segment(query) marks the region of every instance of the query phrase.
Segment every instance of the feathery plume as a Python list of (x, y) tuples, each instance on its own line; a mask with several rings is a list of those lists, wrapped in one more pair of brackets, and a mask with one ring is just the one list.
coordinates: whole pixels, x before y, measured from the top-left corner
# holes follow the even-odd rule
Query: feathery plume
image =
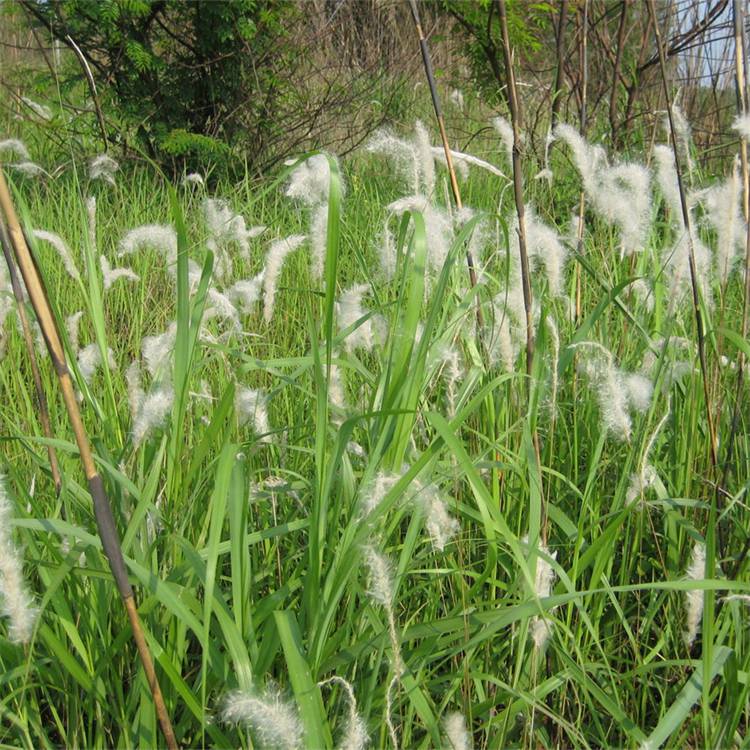
[[(555, 578), (555, 572), (548, 558), (556, 561), (557, 551), (551, 553), (547, 546), (540, 542), (536, 559), (536, 563), (534, 587), (534, 594), (537, 599), (543, 599), (550, 596)], [(531, 623), (531, 632), (536, 652), (542, 651), (551, 634), (552, 626), (550, 620), (544, 616), (534, 616)]]
[(420, 190), (420, 159), (416, 145), (398, 137), (386, 129), (381, 129), (374, 134), (365, 147), (368, 152), (381, 154), (389, 158), (395, 163), (397, 174), (407, 181), (413, 194), (418, 194)]
[(132, 420), (135, 421), (142, 407), (145, 396), (141, 383), (141, 371), (140, 366), (137, 360), (133, 360), (125, 372), (125, 378), (127, 386), (128, 401)]
[(193, 186), (200, 187), (204, 186), (205, 182), (203, 176), (196, 172), (185, 174), (182, 180), (182, 186)]
[(80, 281), (81, 278), (80, 273), (73, 259), (71, 251), (67, 246), (62, 237), (54, 233), (42, 230), (34, 229), (31, 233), (34, 238), (40, 241), (46, 242), (52, 246), (59, 256), (69, 276), (75, 280)]
[(472, 746), (471, 738), (466, 728), (464, 716), (459, 712), (452, 712), (446, 716), (443, 722), (443, 727), (446, 738), (452, 750), (471, 750)]
[(147, 336), (142, 339), (141, 344), (142, 355), (149, 373), (153, 380), (168, 379), (170, 372), (170, 366), (176, 338), (177, 326), (173, 321), (163, 333), (152, 336)]
[(133, 438), (133, 443), (136, 448), (157, 429), (164, 426), (172, 410), (175, 395), (172, 386), (164, 384), (152, 389), (143, 399), (132, 428)]
[(39, 165), (30, 161), (23, 161), (21, 162), (8, 164), (7, 166), (23, 175), (23, 176), (32, 178), (35, 177), (49, 174)]
[(149, 247), (159, 252), (164, 256), (169, 271), (175, 274), (177, 258), (177, 236), (173, 227), (169, 225), (150, 224), (137, 227), (129, 231), (121, 240), (119, 246), (119, 256), (121, 257)]
[(101, 351), (97, 343), (92, 343), (83, 348), (78, 352), (77, 359), (78, 368), (84, 381), (89, 385), (93, 377), (97, 370), (102, 364)]
[(400, 478), (397, 474), (380, 471), (365, 485), (360, 494), (361, 517), (367, 518), (372, 512), (378, 508), (385, 497)]
[[(681, 149), (686, 162), (689, 174), (693, 173), (695, 167), (691, 152), (692, 135), (690, 126), (686, 117), (679, 106), (676, 101), (672, 103), (672, 120), (673, 121), (677, 144)], [(669, 134), (670, 128), (668, 119), (665, 115), (665, 128)]]
[(117, 268), (113, 269), (103, 253), (100, 257), (100, 265), (102, 273), (105, 291), (109, 290), (118, 280), (123, 279), (134, 281), (139, 281), (140, 277), (135, 272), (128, 268)]
[(79, 349), (79, 331), (80, 321), (83, 315), (83, 311), (79, 311), (67, 317), (65, 323), (70, 343), (71, 349), (76, 353)]
[(203, 323), (215, 318), (230, 322), (236, 331), (240, 329), (239, 313), (230, 300), (228, 296), (218, 291), (215, 287), (211, 286), (208, 290), (207, 295), (207, 300), (210, 305), (205, 311), (203, 318)]
[(338, 750), (364, 750), (369, 741), (367, 727), (363, 719), (357, 710), (357, 703), (352, 684), (343, 678), (335, 675), (318, 683), (320, 687), (330, 684), (339, 684), (346, 694), (349, 710), (349, 715), (344, 734), (337, 746)]
[(394, 749), (399, 747), (398, 738), (392, 719), (392, 691), (399, 681), (404, 669), (396, 626), (394, 610), (395, 585), (393, 581), (391, 564), (388, 558), (371, 546), (366, 546), (363, 550), (365, 563), (368, 569), (370, 586), (368, 594), (373, 601), (381, 605), (386, 613), (391, 647), (391, 666), (393, 674), (386, 691), (386, 701), (385, 720)]
[(654, 468), (649, 464), (645, 464), (640, 472), (633, 473), (630, 478), (630, 482), (626, 494), (625, 505), (630, 506), (639, 499), (642, 503), (648, 490), (654, 486), (658, 476)]
[(268, 418), (265, 394), (258, 390), (241, 387), (235, 393), (235, 408), (240, 426), (251, 425), (254, 431), (259, 437), (261, 442), (270, 442), (270, 427)]
[(303, 235), (294, 235), (283, 239), (277, 240), (272, 243), (266, 257), (265, 272), (263, 282), (264, 308), (263, 314), (266, 323), (270, 323), (273, 316), (277, 283), (286, 258), (300, 246), (307, 238)]
[(424, 125), (420, 120), (416, 120), (415, 127), (415, 141), (420, 165), (422, 194), (428, 197), (433, 196), (435, 191), (435, 178), (434, 159), (429, 137), (426, 129)]
[(20, 100), (27, 106), (41, 119), (47, 121), (52, 120), (52, 110), (47, 106), (34, 101), (27, 97), (23, 96)]
[(643, 249), (650, 227), (650, 174), (642, 165), (626, 162), (609, 167), (604, 149), (588, 144), (575, 129), (568, 125), (562, 124), (555, 127), (555, 136), (568, 144), (571, 149), (576, 166), (581, 175), (585, 193), (593, 208), (605, 221), (618, 227), (620, 235), (622, 256), (629, 256)]
[(737, 116), (733, 122), (732, 129), (739, 133), (740, 137), (745, 139), (746, 141), (750, 141), (750, 114)]
[(17, 139), (6, 139), (4, 140), (0, 140), (0, 153), (7, 152), (13, 153), (22, 161), (30, 161), (30, 155), (28, 149), (22, 141)]
[(284, 700), (277, 688), (269, 687), (264, 693), (258, 694), (253, 691), (235, 691), (226, 696), (222, 712), (222, 720), (229, 724), (244, 724), (256, 733), (261, 747), (274, 747), (286, 750), (296, 750), (303, 745), (303, 729), (295, 705)]
[(700, 193), (706, 209), (706, 221), (715, 231), (717, 236), (715, 262), (716, 273), (722, 285), (726, 285), (728, 278), (745, 246), (746, 231), (741, 212), (741, 189), (739, 156), (734, 161), (731, 176), (727, 180)]
[(115, 185), (115, 173), (119, 168), (119, 163), (107, 154), (103, 153), (92, 158), (89, 164), (89, 179), (94, 180), (101, 179), (113, 186)]
[[(368, 596), (376, 603), (382, 606), (390, 619), (394, 618), (393, 610), (395, 591), (391, 561), (372, 546), (366, 546), (363, 550), (364, 560), (368, 570), (369, 582)], [(400, 649), (397, 637), (392, 641), (396, 662), (400, 665)], [(395, 637), (395, 620), (391, 635)], [(400, 667), (397, 671), (401, 672)]]
[[(685, 591), (686, 628), (684, 639), (687, 646), (691, 647), (697, 635), (703, 610), (704, 598), (704, 591), (700, 589)], [(686, 578), (691, 581), (700, 581), (705, 580), (706, 574), (705, 544), (701, 542), (695, 542), (686, 574)]]
[[(486, 161), (472, 155), (457, 151), (451, 150), (451, 156), (454, 166), (460, 171), (463, 178), (468, 177), (468, 167), (473, 166), (488, 172), (496, 176), (507, 178), (504, 172), (492, 164)], [(447, 165), (444, 148), (440, 146), (433, 146), (431, 152), (434, 160), (439, 162), (444, 165)]]
[[(339, 330), (344, 330), (356, 325), (369, 312), (362, 306), (362, 299), (370, 290), (370, 284), (356, 284), (343, 292), (336, 305)], [(380, 339), (377, 322), (378, 318), (370, 317), (357, 325), (344, 339), (344, 349), (348, 352), (352, 352), (356, 349), (361, 348), (369, 352)]]
[(512, 164), (513, 158), (514, 137), (513, 130), (511, 123), (505, 118), (498, 116), (493, 119), (491, 124), (500, 137), (507, 160), (509, 165)]
[(451, 516), (448, 511), (447, 505), (441, 497), (437, 486), (431, 483), (425, 486), (421, 486), (414, 495), (412, 499), (423, 511), (425, 518), (425, 525), (433, 545), (440, 552), (444, 551), (445, 545), (460, 531), (460, 525), (458, 520)]
[(262, 287), (265, 274), (265, 269), (252, 278), (240, 280), (234, 283), (230, 288), (226, 290), (226, 295), (229, 299), (237, 308), (241, 312), (247, 314), (251, 313), (256, 303), (260, 300), (262, 293)]
[(0, 474), (0, 596), (2, 603), (0, 613), (10, 621), (8, 632), (9, 639), (15, 643), (29, 643), (38, 613), (33, 606), (33, 600), (26, 587), (23, 577), (23, 562), (20, 552), (13, 542), (12, 535), (12, 508), (4, 474)]
[(640, 413), (645, 413), (648, 409), (650, 405), (653, 392), (653, 384), (648, 378), (641, 374), (634, 373), (623, 374), (623, 378), (629, 404), (632, 409)]
[(613, 355), (604, 347), (596, 342), (584, 341), (570, 346), (587, 348), (593, 355), (588, 357), (582, 357), (579, 363), (579, 369), (590, 381), (595, 388), (601, 415), (602, 429), (617, 439), (626, 442), (630, 440), (632, 425), (628, 410), (628, 391), (622, 374), (615, 365)]

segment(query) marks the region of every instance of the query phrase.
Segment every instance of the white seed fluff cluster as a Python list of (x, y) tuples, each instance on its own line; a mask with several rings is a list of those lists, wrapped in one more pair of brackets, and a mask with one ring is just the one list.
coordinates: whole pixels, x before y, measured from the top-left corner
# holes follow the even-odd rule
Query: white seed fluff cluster
[[(537, 599), (542, 599), (550, 596), (555, 578), (555, 573), (550, 560), (555, 560), (558, 552), (551, 553), (547, 546), (540, 542), (536, 559), (536, 565), (534, 587), (534, 594)], [(536, 652), (541, 652), (551, 635), (552, 627), (551, 621), (545, 616), (534, 616), (531, 623), (531, 634)]]
[(471, 738), (467, 730), (464, 716), (459, 712), (452, 712), (445, 717), (443, 724), (443, 728), (450, 750), (471, 750), (472, 746)]
[(260, 748), (278, 748), (282, 750), (296, 750), (303, 745), (304, 734), (296, 706), (290, 702), (285, 701), (277, 689), (270, 688), (262, 693), (239, 691), (231, 693), (225, 698), (221, 717), (226, 724), (244, 724), (257, 735)]
[(8, 636), (13, 643), (29, 643), (38, 613), (33, 606), (33, 600), (27, 589), (23, 576), (23, 563), (21, 555), (12, 538), (12, 504), (7, 490), (5, 477), (0, 474), (0, 598), (1, 604), (0, 613), (9, 620)]
[[(685, 591), (686, 628), (684, 635), (686, 646), (691, 647), (698, 633), (704, 604), (704, 591), (699, 589)], [(693, 548), (691, 558), (686, 573), (687, 580), (694, 581), (703, 581), (706, 576), (706, 567), (705, 544), (701, 542), (696, 542)]]
[(119, 167), (119, 163), (107, 154), (99, 154), (91, 159), (89, 166), (89, 178), (92, 180), (102, 180), (113, 186), (115, 185), (115, 174)]
[(242, 387), (238, 387), (235, 396), (235, 408), (240, 426), (250, 425), (255, 433), (259, 436), (261, 442), (270, 442), (270, 428), (267, 410), (265, 394), (258, 390)]

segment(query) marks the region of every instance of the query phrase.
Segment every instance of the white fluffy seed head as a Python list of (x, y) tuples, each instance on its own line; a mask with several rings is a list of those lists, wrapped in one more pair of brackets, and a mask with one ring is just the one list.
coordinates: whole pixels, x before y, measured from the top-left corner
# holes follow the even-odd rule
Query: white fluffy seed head
[(316, 206), (328, 201), (330, 182), (330, 170), (329, 157), (323, 154), (316, 154), (303, 162), (292, 171), (285, 193), (287, 197), (299, 200), (309, 206)]
[(443, 727), (446, 738), (452, 750), (471, 750), (472, 746), (471, 738), (467, 730), (464, 716), (459, 712), (452, 712), (445, 717), (443, 723)]
[(657, 476), (655, 469), (650, 464), (646, 464), (641, 471), (631, 475), (629, 485), (626, 494), (625, 502), (628, 507), (637, 501), (644, 502), (646, 493), (656, 484)]
[(123, 279), (133, 281), (139, 281), (140, 277), (129, 268), (117, 268), (113, 269), (105, 255), (100, 255), (100, 263), (105, 291), (109, 290), (118, 280)]
[(36, 177), (46, 173), (44, 169), (39, 165), (30, 161), (24, 161), (6, 165), (26, 177)]
[(602, 429), (616, 439), (627, 442), (631, 438), (632, 425), (628, 409), (628, 391), (623, 374), (617, 369), (611, 352), (597, 342), (585, 341), (574, 345), (587, 351), (579, 361), (578, 368), (589, 380), (595, 389), (601, 416)]
[(415, 124), (415, 140), (419, 161), (421, 177), (421, 191), (423, 195), (430, 197), (434, 195), (435, 189), (435, 178), (434, 159), (431, 147), (429, 136), (423, 123), (418, 119)]
[(399, 479), (398, 475), (394, 473), (381, 471), (376, 474), (373, 478), (361, 491), (361, 515), (365, 518), (378, 508), (385, 497)]
[(148, 371), (153, 380), (169, 380), (171, 373), (171, 362), (176, 338), (177, 326), (173, 321), (163, 333), (152, 336), (147, 336), (142, 339), (141, 345), (142, 355)]
[(127, 386), (128, 398), (132, 421), (135, 421), (141, 409), (145, 395), (141, 383), (141, 373), (140, 366), (137, 360), (133, 360), (125, 372), (125, 378)]
[(356, 325), (369, 311), (362, 305), (363, 297), (370, 292), (370, 284), (356, 284), (343, 292), (340, 296), (336, 306), (339, 330), (345, 330), (351, 327), (357, 325), (346, 337), (344, 341), (344, 349), (348, 352), (352, 352), (357, 349), (371, 351), (376, 344), (382, 343), (378, 316), (371, 316), (364, 321)]
[(6, 139), (4, 140), (0, 140), (0, 153), (9, 152), (14, 154), (22, 161), (30, 161), (30, 155), (28, 149), (22, 141), (18, 139)]
[[(550, 596), (555, 578), (555, 573), (550, 560), (556, 560), (557, 552), (551, 553), (547, 546), (540, 542), (536, 559), (536, 565), (534, 585), (534, 596), (539, 600)], [(543, 649), (551, 634), (552, 626), (547, 616), (535, 616), (531, 623), (531, 634), (535, 649), (538, 653)]]
[(369, 545), (363, 548), (364, 561), (368, 570), (369, 588), (367, 593), (372, 600), (387, 609), (392, 611), (395, 588), (391, 563), (387, 556), (377, 551), (373, 546)]
[(514, 135), (511, 123), (505, 118), (498, 116), (493, 119), (491, 124), (500, 137), (502, 145), (504, 151), (509, 165), (513, 163), (513, 157)]
[(445, 549), (446, 544), (460, 531), (460, 525), (457, 519), (450, 515), (447, 504), (441, 496), (439, 489), (433, 484), (420, 487), (414, 497), (414, 502), (422, 509), (425, 519), (425, 526), (434, 548), (441, 552)]
[(262, 391), (239, 386), (235, 395), (235, 409), (240, 426), (251, 426), (253, 430), (260, 438), (260, 442), (270, 442), (270, 428), (267, 410), (266, 396)]
[(115, 179), (114, 175), (119, 168), (119, 164), (113, 158), (106, 154), (100, 154), (91, 159), (89, 166), (89, 176), (91, 180), (101, 179), (114, 186), (115, 184)]
[(750, 142), (750, 114), (737, 116), (732, 125), (732, 129), (739, 133), (740, 137)]
[(225, 698), (221, 716), (224, 722), (230, 724), (244, 724), (256, 733), (261, 747), (275, 747), (284, 750), (295, 750), (302, 747), (304, 736), (296, 705), (283, 699), (278, 689), (270, 688), (263, 693), (258, 693), (247, 691), (238, 691), (231, 693)]
[(101, 351), (97, 343), (91, 343), (78, 352), (77, 362), (79, 370), (84, 381), (89, 385), (95, 373), (100, 366), (102, 361), (101, 356)]
[(76, 353), (79, 349), (79, 333), (80, 321), (83, 315), (83, 311), (79, 311), (67, 317), (65, 323), (70, 343), (71, 349)]
[(729, 276), (744, 250), (746, 233), (744, 221), (741, 214), (741, 186), (738, 157), (733, 164), (732, 173), (728, 179), (702, 192), (703, 203), (706, 209), (705, 221), (715, 230), (717, 239), (716, 243), (715, 264), (716, 275), (722, 286), (726, 285)]
[(624, 374), (624, 380), (628, 402), (632, 409), (640, 413), (645, 413), (648, 409), (650, 405), (653, 392), (653, 383), (646, 376), (636, 373)]
[(262, 289), (265, 272), (264, 270), (251, 279), (243, 279), (236, 282), (226, 291), (226, 295), (229, 299), (237, 308), (241, 312), (247, 314), (252, 312), (256, 303), (260, 300), (262, 293)]
[(169, 225), (150, 224), (137, 227), (129, 231), (121, 240), (119, 246), (119, 256), (125, 256), (146, 248), (154, 249), (162, 254), (165, 258), (168, 270), (172, 273), (176, 273), (177, 251), (177, 236), (173, 227)]
[[(703, 609), (704, 593), (702, 589), (685, 591), (686, 629), (684, 635), (685, 644), (691, 647), (697, 635), (700, 624)], [(686, 573), (686, 578), (691, 581), (703, 581), (706, 576), (706, 568), (705, 545), (701, 542), (696, 542), (693, 548), (690, 561)]]
[(200, 187), (204, 186), (205, 182), (203, 176), (196, 172), (186, 174), (183, 178), (182, 181), (183, 186), (193, 186)]
[(70, 250), (65, 242), (60, 235), (43, 230), (33, 229), (32, 236), (36, 239), (48, 243), (53, 247), (59, 256), (66, 270), (70, 277), (76, 280), (80, 280), (80, 273), (74, 261)]
[(270, 323), (274, 312), (277, 283), (287, 256), (296, 250), (307, 238), (303, 235), (295, 235), (284, 239), (277, 240), (272, 243), (267, 254), (263, 282), (264, 309), (263, 313), (266, 323)]
[(38, 613), (33, 604), (33, 599), (26, 586), (23, 576), (23, 562), (20, 552), (13, 542), (12, 535), (12, 524), (13, 510), (4, 475), (0, 474), (0, 614), (9, 620), (8, 637), (14, 643), (28, 643), (31, 639)]
[(386, 129), (380, 129), (372, 136), (365, 147), (368, 152), (381, 154), (391, 159), (395, 165), (397, 174), (407, 181), (413, 194), (417, 194), (420, 189), (420, 173), (418, 149), (415, 144), (397, 137), (390, 131)]
[(164, 384), (152, 389), (143, 399), (132, 429), (133, 443), (136, 448), (156, 430), (164, 426), (172, 410), (174, 399), (174, 391), (171, 385)]

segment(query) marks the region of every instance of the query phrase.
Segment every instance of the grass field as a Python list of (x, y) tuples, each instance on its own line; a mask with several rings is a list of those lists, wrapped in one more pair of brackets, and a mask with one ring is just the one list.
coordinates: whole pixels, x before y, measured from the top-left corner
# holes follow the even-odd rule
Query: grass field
[[(748, 386), (737, 387), (739, 360), (750, 348), (742, 336), (744, 237), (738, 180), (692, 172), (694, 239), (705, 330), (709, 404), (704, 396), (687, 264), (687, 244), (666, 153), (632, 155), (653, 169), (619, 173), (590, 153), (583, 242), (570, 235), (582, 188), (574, 154), (562, 139), (551, 148), (551, 184), (527, 163), (526, 192), (536, 343), (532, 375), (525, 374), (525, 327), (512, 194), (508, 179), (474, 167), (462, 184), (464, 203), (476, 210), (453, 215), (445, 175), (418, 133), (398, 144), (382, 138), (341, 165), (319, 154), (265, 184), (171, 185), (151, 167), (123, 165), (113, 184), (89, 180), (84, 163), (50, 180), (11, 175), (25, 227), (59, 234), (70, 249), (80, 280), (73, 279), (45, 236), (33, 242), (60, 322), (81, 311), (77, 326), (62, 325), (85, 419), (122, 535), (123, 548), (178, 740), (185, 747), (388, 747), (745, 747), (748, 718), (748, 479)], [(90, 500), (49, 359), (41, 363), (64, 485), (55, 497), (24, 347), (6, 291), (1, 416), (6, 500), (0, 543), (19, 554), (37, 614), (24, 644), (0, 621), (0, 745), (11, 747), (150, 747), (160, 742), (152, 702), (95, 528)], [(484, 144), (485, 158), (509, 174), (500, 136)], [(470, 289), (464, 256), (467, 242), (479, 261), (480, 285)], [(138, 276), (105, 279), (99, 257)], [(718, 464), (712, 467), (708, 412), (716, 428)]]

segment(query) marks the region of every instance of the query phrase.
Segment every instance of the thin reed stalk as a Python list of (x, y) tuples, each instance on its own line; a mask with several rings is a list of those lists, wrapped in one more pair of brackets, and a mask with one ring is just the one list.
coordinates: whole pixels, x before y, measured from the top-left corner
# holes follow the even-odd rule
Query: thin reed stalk
[(66, 35), (66, 40), (78, 59), (87, 81), (93, 101), (99, 127), (102, 136), (104, 152), (108, 151), (108, 141), (103, 113), (100, 105), (98, 93), (94, 77), (90, 67), (83, 52), (70, 35)]
[[(463, 207), (461, 196), (445, 126), (445, 122), (433, 72), (430, 52), (422, 27), (416, 0), (409, 0), (409, 4), (419, 41), (426, 76), (438, 125), (446, 160), (451, 188), (456, 208), (460, 211)], [(471, 250), (467, 247), (466, 256), (471, 288), (476, 287), (477, 281), (475, 262)], [(479, 300), (477, 300), (477, 323), (481, 329), (484, 325), (484, 319)]]
[[(746, 225), (746, 249), (744, 271), (744, 290), (741, 335), (743, 340), (747, 340), (750, 323), (750, 167), (748, 161), (748, 143), (745, 137), (740, 136), (740, 152), (743, 187), (743, 214)], [(746, 62), (746, 54), (744, 33), (745, 17), (742, 0), (734, 0), (733, 9), (735, 52), (735, 77), (738, 115), (743, 117), (748, 115), (747, 82), (745, 78)], [(730, 433), (727, 445), (722, 484), (726, 484), (731, 465), (736, 437), (739, 424), (745, 377), (746, 359), (744, 352), (741, 348), (738, 354), (736, 388)], [(732, 578), (737, 576), (743, 561), (750, 550), (750, 537), (746, 543), (741, 555), (736, 560)]]
[(31, 251), (23, 234), (3, 172), (0, 169), (0, 213), (4, 219), (15, 258), (40, 327), (55, 371), (74, 433), (93, 503), (94, 513), (100, 539), (126, 610), (147, 681), (152, 694), (156, 713), (168, 748), (176, 750), (177, 744), (136, 607), (133, 590), (129, 581), (118, 533), (102, 479), (98, 473), (88, 437), (83, 423), (60, 335), (44, 284)]
[(564, 76), (565, 52), (565, 27), (567, 19), (568, 7), (568, 0), (561, 0), (560, 9), (556, 33), (556, 50), (557, 56), (556, 71), (552, 95), (551, 124), (553, 130), (559, 119), (559, 115), (562, 102), (562, 87)]
[(503, 52), (508, 86), (508, 95), (513, 133), (513, 144), (512, 157), (514, 196), (518, 220), (519, 251), (521, 263), (522, 286), (525, 312), (527, 345), (526, 358), (526, 369), (528, 376), (532, 372), (534, 349), (534, 334), (532, 312), (532, 296), (526, 239), (525, 206), (523, 195), (523, 180), (521, 158), (521, 141), (522, 113), (518, 99), (508, 27), (505, 0), (498, 0), (498, 11), (501, 28)]
[(687, 236), (689, 255), (689, 267), (693, 302), (697, 333), (697, 340), (709, 435), (711, 464), (714, 475), (717, 467), (717, 453), (716, 434), (711, 405), (703, 323), (700, 302), (700, 291), (698, 285), (691, 221), (682, 174), (681, 164), (672, 111), (672, 102), (669, 89), (664, 47), (653, 0), (649, 0), (648, 6), (654, 27), (658, 51), (661, 77), (667, 110), (668, 119), (673, 148), (683, 222)]
[[(579, 59), (581, 79), (580, 109), (579, 113), (581, 137), (586, 138), (587, 122), (588, 61), (588, 13), (589, 5), (588, 0), (584, 0), (583, 13), (583, 19)], [(583, 251), (583, 239), (585, 204), (585, 192), (582, 186), (580, 195), (576, 250), (580, 257)], [(575, 320), (580, 323), (582, 311), (581, 307), (582, 291), (582, 275), (580, 262), (576, 264)]]
[[(9, 236), (5, 223), (0, 214), (0, 242), (8, 269), (11, 285), (16, 302), (25, 345), (29, 359), (39, 411), (39, 419), (45, 438), (50, 439), (52, 435), (47, 399), (42, 383), (30, 325), (26, 312), (21, 284), (18, 277)], [(59, 496), (61, 485), (61, 479), (58, 460), (54, 447), (49, 443), (47, 450), (51, 473), (55, 489), (55, 494)]]

